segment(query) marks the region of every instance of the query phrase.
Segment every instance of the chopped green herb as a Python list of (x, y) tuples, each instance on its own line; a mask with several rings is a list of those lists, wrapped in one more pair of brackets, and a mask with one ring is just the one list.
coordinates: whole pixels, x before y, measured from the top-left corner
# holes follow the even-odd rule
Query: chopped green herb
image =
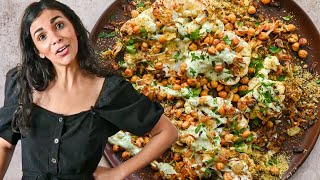
[(146, 6), (145, 5), (144, 3), (140, 3), (136, 5), (137, 8), (142, 7)]
[(274, 46), (270, 46), (269, 51), (272, 53), (277, 53), (281, 51), (282, 49), (278, 47)]
[(232, 40), (229, 39), (227, 35), (223, 38), (223, 39), (227, 45), (231, 45)]
[(145, 28), (146, 27), (142, 27), (140, 31), (141, 36), (146, 39), (148, 36), (148, 34)]
[(171, 84), (167, 84), (166, 88), (167, 87), (172, 89), (173, 87)]
[(195, 134), (196, 132), (197, 134), (204, 125), (201, 123), (200, 123), (195, 130)]
[(237, 24), (239, 26), (243, 26), (243, 22), (238, 21)]
[(126, 45), (126, 50), (127, 52), (132, 54), (136, 53), (136, 50), (134, 45), (128, 45), (127, 47)]
[(245, 152), (248, 150), (248, 147), (245, 143), (242, 142), (234, 144), (236, 151), (244, 153)]
[(262, 149), (258, 146), (254, 144), (253, 143), (252, 148), (259, 150), (260, 150)]
[(193, 97), (198, 97), (200, 95), (201, 91), (201, 89), (196, 88), (192, 90)]
[(190, 67), (190, 72), (193, 76), (194, 78), (197, 72), (195, 69), (191, 68)]
[(287, 20), (285, 21), (290, 21), (292, 17), (293, 16), (290, 15), (282, 17), (282, 19)]
[(260, 22), (255, 22), (255, 25), (256, 27), (260, 25)]
[(204, 151), (208, 150), (204, 147), (202, 147), (202, 150)]
[(251, 142), (253, 139), (253, 134), (251, 134), (246, 138), (246, 142)]
[(211, 173), (211, 170), (208, 168), (206, 168), (204, 172), (208, 175), (212, 174)]
[(111, 20), (114, 20), (116, 17), (116, 15), (112, 15), (108, 18)]
[(320, 80), (317, 80), (316, 83), (319, 84), (320, 84)]
[(246, 95), (247, 94), (253, 90), (246, 90), (244, 91), (239, 91), (239, 95), (242, 96)]
[(100, 38), (110, 38), (115, 36), (115, 33), (113, 32), (105, 33), (107, 32), (102, 32), (97, 36)]
[(195, 53), (191, 53), (192, 60), (190, 61), (200, 60), (200, 57), (195, 55)]
[(285, 75), (280, 75), (277, 80), (280, 81), (284, 81), (286, 77)]
[(200, 38), (200, 32), (198, 28), (197, 30), (196, 30), (190, 34), (190, 39), (192, 40), (196, 40)]

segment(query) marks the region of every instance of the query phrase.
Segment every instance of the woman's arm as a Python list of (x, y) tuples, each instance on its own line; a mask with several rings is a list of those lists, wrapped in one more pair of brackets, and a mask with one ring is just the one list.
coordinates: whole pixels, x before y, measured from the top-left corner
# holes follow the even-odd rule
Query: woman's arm
[(152, 138), (140, 152), (128, 160), (124, 162), (118, 166), (112, 169), (102, 168), (97, 170), (94, 174), (96, 180), (103, 179), (123, 179), (134, 172), (141, 168), (145, 167), (147, 165), (152, 161), (156, 159), (176, 141), (178, 137), (178, 132), (174, 125), (170, 121), (165, 115), (162, 115), (160, 119), (153, 129), (150, 132)]
[(4, 179), (3, 178), (7, 170), (11, 160), (15, 147), (16, 146), (12, 145), (8, 142), (7, 141), (0, 137), (0, 179)]

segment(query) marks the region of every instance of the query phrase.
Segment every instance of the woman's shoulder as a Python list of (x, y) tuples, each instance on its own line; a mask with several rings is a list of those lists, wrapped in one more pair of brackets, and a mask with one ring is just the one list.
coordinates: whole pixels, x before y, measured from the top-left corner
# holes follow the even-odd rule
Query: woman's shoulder
[(19, 68), (18, 66), (9, 70), (6, 75), (5, 90), (5, 100), (4, 104), (7, 105), (17, 104), (18, 103), (17, 94), (17, 81), (19, 74)]

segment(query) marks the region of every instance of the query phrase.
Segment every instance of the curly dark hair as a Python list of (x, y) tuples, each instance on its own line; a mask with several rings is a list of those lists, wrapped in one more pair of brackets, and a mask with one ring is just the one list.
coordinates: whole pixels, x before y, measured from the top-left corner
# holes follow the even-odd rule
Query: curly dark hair
[(31, 122), (30, 117), (33, 106), (33, 98), (32, 93), (33, 89), (39, 91), (45, 90), (48, 86), (49, 82), (55, 78), (56, 74), (55, 70), (51, 61), (46, 58), (43, 59), (39, 57), (34, 43), (31, 36), (30, 27), (34, 20), (46, 9), (53, 10), (58, 10), (64, 14), (72, 24), (76, 33), (78, 41), (78, 51), (77, 58), (81, 68), (89, 73), (105, 77), (115, 73), (111, 66), (104, 65), (100, 63), (98, 56), (89, 40), (89, 33), (85, 28), (80, 19), (73, 10), (66, 5), (54, 0), (41, 0), (38, 2), (34, 2), (27, 7), (25, 11), (21, 22), (20, 37), (20, 42), (22, 61), (18, 71), (19, 75), (17, 82), (17, 89), (19, 106), (14, 115), (12, 123), (12, 127), (15, 132), (29, 131), (31, 128)]

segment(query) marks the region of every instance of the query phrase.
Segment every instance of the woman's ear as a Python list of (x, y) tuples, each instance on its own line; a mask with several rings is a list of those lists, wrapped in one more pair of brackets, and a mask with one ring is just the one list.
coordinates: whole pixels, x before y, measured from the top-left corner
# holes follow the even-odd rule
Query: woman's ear
[(34, 49), (35, 53), (39, 55), (40, 58), (44, 59), (46, 57), (35, 48)]
[(40, 58), (44, 59), (45, 57), (46, 56), (41, 53), (37, 54), (41, 57)]

